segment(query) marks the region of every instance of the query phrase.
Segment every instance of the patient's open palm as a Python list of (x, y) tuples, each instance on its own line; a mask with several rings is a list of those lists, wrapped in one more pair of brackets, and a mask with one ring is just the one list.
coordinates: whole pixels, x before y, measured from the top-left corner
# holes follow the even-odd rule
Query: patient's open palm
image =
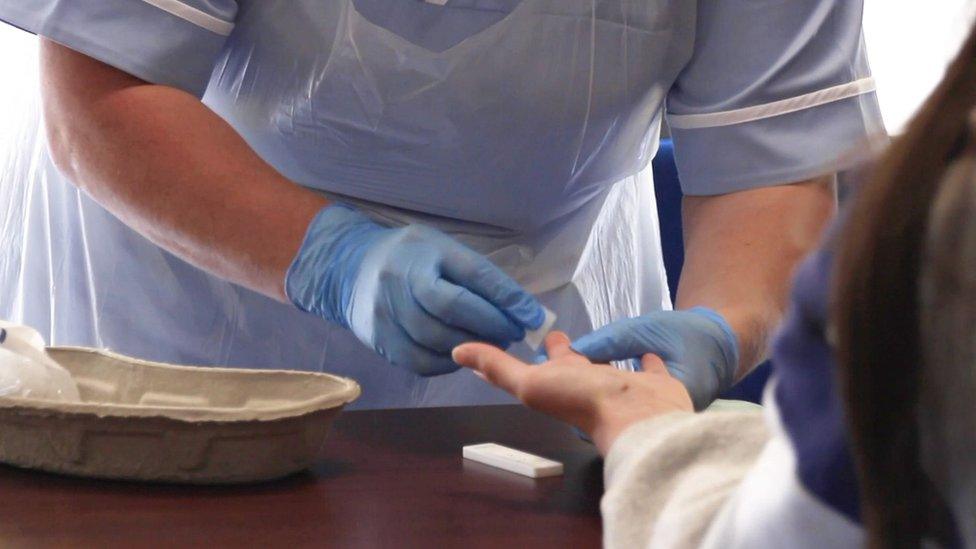
[(514, 395), (529, 407), (575, 425), (591, 435), (604, 454), (616, 436), (628, 426), (643, 419), (667, 413), (681, 411), (692, 412), (693, 408), (688, 392), (681, 383), (670, 375), (661, 360), (652, 354), (642, 358), (643, 372), (621, 371), (607, 364), (595, 364), (571, 350), (569, 338), (560, 331), (547, 336), (546, 345), (549, 361), (538, 365), (529, 365), (493, 346), (477, 343), (461, 345), (454, 351), (454, 359), (460, 364), (472, 369), (488, 381)]

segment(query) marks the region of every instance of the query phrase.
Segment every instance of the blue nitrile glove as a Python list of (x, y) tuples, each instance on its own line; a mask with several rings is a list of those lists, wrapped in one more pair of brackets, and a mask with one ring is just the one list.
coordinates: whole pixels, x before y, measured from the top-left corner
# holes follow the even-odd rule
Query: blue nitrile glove
[(685, 311), (660, 311), (637, 317), (614, 322), (572, 342), (572, 349), (593, 361), (601, 363), (638, 358), (647, 353), (653, 353), (661, 358), (672, 375), (683, 383), (688, 390), (696, 409), (704, 409), (721, 393), (732, 385), (739, 358), (737, 339), (728, 323), (715, 311), (701, 306)]
[(544, 312), (538, 301), (486, 258), (436, 230), (417, 225), (394, 229), (383, 227), (345, 205), (332, 205), (321, 210), (309, 225), (305, 239), (286, 276), (286, 295), (297, 307), (351, 329), (360, 340), (392, 363), (424, 376), (444, 374), (459, 369), (450, 357), (451, 349), (464, 342), (485, 341), (504, 347), (525, 337), (525, 329), (537, 329), (544, 320)]

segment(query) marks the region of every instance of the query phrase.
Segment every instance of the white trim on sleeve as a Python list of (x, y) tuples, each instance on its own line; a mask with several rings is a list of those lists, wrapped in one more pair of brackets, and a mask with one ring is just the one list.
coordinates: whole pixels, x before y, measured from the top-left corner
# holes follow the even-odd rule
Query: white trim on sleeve
[(687, 130), (726, 126), (756, 121), (816, 107), (876, 91), (876, 83), (874, 77), (868, 77), (859, 80), (787, 99), (761, 105), (728, 111), (712, 113), (680, 115), (668, 114), (668, 123), (671, 128)]
[(182, 2), (179, 0), (141, 0), (144, 2), (191, 23), (197, 26), (217, 34), (225, 36), (229, 35), (232, 31), (234, 27), (234, 23), (223, 20)]

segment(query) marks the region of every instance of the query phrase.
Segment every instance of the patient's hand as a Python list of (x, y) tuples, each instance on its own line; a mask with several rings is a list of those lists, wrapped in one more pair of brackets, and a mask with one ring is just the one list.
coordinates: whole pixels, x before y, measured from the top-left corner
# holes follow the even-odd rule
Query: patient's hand
[(630, 425), (644, 419), (672, 412), (693, 412), (693, 405), (688, 392), (681, 382), (672, 377), (661, 360), (656, 355), (646, 354), (642, 359), (643, 372), (621, 371), (607, 364), (595, 364), (571, 350), (569, 338), (563, 332), (551, 332), (545, 342), (550, 360), (540, 365), (529, 365), (497, 348), (483, 343), (462, 344), (454, 349), (453, 358), (458, 364), (472, 369), (491, 383), (516, 396), (529, 407), (575, 425), (591, 436), (601, 453), (605, 456), (616, 437)]

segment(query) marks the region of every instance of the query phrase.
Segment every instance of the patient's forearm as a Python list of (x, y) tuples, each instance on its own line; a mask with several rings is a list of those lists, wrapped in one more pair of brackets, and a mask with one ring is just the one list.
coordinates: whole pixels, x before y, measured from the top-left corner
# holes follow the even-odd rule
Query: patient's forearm
[(794, 269), (798, 262), (819, 243), (822, 231), (835, 210), (834, 177), (815, 181), (758, 189), (711, 197), (685, 197), (684, 217), (686, 257), (677, 299), (678, 308), (685, 309), (700, 305), (711, 307), (723, 315), (739, 337), (740, 361), (737, 377), (741, 378), (765, 357), (770, 332), (778, 324), (787, 303)]
[(42, 39), (41, 57), (46, 125), (54, 161), (66, 176), (116, 216), (156, 244), (211, 273), (283, 301), (284, 274), (303, 237), (309, 221), (326, 202), (321, 196), (291, 183), (263, 161), (229, 125), (191, 95), (173, 88), (149, 84), (56, 43)]

